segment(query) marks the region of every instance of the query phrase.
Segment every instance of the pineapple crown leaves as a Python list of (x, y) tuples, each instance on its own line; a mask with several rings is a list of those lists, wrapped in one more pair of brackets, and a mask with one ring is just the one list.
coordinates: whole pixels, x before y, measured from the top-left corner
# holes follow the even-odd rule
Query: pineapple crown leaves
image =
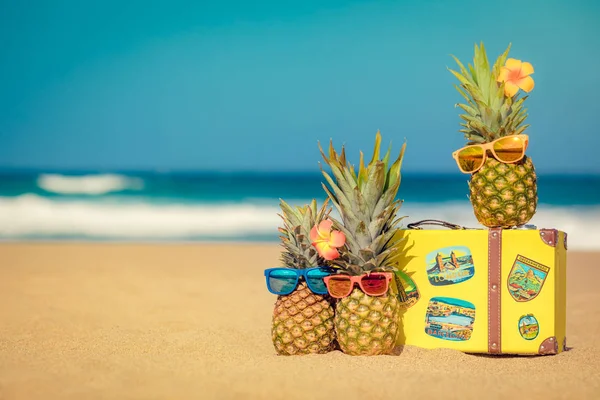
[(460, 115), (462, 129), (458, 130), (463, 133), (470, 144), (490, 142), (500, 137), (519, 134), (523, 133), (529, 125), (522, 125), (527, 117), (527, 109), (523, 108), (523, 103), (528, 96), (518, 97), (509, 97), (504, 95), (504, 83), (497, 83), (496, 78), (499, 74), (501, 68), (505, 63), (512, 44), (498, 57), (491, 69), (483, 42), (479, 46), (475, 45), (473, 63), (465, 67), (456, 57), (452, 55), (459, 68), (460, 73), (449, 68), (447, 69), (457, 78), (461, 85), (453, 85), (465, 100), (467, 104), (455, 104), (466, 113)]
[(381, 133), (377, 131), (374, 150), (371, 161), (365, 166), (364, 156), (361, 151), (358, 172), (346, 159), (344, 146), (339, 154), (334, 149), (331, 140), (327, 156), (319, 144), (321, 155), (331, 170), (331, 175), (320, 168), (327, 183), (321, 184), (342, 218), (343, 223), (331, 217), (335, 227), (346, 235), (346, 246), (340, 250), (341, 257), (331, 262), (334, 266), (342, 268), (345, 272), (356, 275), (375, 270), (395, 270), (395, 264), (389, 262), (396, 247), (395, 233), (401, 218), (395, 218), (402, 202), (395, 199), (399, 188), (401, 179), (400, 172), (406, 143), (404, 143), (397, 159), (390, 166), (391, 145), (382, 160), (380, 157)]
[(278, 228), (280, 234), (281, 244), (285, 250), (281, 255), (281, 260), (285, 266), (296, 269), (304, 269), (324, 265), (325, 261), (318, 253), (310, 241), (310, 232), (312, 227), (328, 217), (330, 211), (327, 207), (329, 199), (325, 200), (321, 208), (317, 210), (317, 203), (314, 198), (308, 205), (292, 207), (282, 199), (280, 199), (280, 207), (283, 213), (278, 215), (283, 219), (283, 227)]

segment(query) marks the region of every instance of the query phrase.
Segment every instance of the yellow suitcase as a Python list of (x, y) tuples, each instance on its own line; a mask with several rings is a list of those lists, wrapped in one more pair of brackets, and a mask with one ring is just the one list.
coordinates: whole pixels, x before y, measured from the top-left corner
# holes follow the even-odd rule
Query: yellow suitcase
[[(401, 270), (396, 273), (396, 285), (402, 285), (403, 309), (399, 344), (430, 348), (448, 348), (470, 353), (505, 354), (556, 354), (566, 349), (566, 265), (567, 233), (553, 229), (537, 229), (530, 227), (515, 229), (468, 229), (441, 221), (426, 220), (413, 223), (399, 233), (405, 239), (402, 251), (399, 255)], [(441, 225), (452, 229), (422, 229), (427, 225)]]

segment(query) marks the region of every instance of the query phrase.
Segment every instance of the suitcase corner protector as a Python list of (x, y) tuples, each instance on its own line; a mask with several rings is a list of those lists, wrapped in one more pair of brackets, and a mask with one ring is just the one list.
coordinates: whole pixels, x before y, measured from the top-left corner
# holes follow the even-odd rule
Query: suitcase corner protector
[(541, 343), (539, 347), (538, 354), (543, 355), (553, 355), (558, 353), (559, 351), (558, 346), (559, 346), (555, 336), (552, 336), (547, 338)]
[(558, 230), (556, 229), (540, 229), (539, 233), (540, 235), (541, 240), (546, 244), (553, 247), (556, 247), (558, 240)]

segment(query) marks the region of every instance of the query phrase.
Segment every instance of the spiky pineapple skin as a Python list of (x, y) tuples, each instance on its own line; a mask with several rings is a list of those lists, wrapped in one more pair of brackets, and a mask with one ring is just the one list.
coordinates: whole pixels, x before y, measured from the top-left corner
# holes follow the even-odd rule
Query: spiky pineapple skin
[(330, 297), (313, 293), (302, 281), (296, 290), (289, 295), (278, 296), (275, 304), (272, 321), (272, 340), (277, 353), (281, 355), (292, 355), (323, 354), (335, 349), (334, 310)]
[(375, 355), (390, 354), (395, 346), (399, 332), (400, 310), (400, 303), (395, 296), (388, 294), (381, 296), (369, 296), (356, 287), (350, 296), (339, 300), (336, 305), (334, 323), (338, 342), (341, 350), (345, 353), (351, 355)]
[(508, 228), (523, 225), (530, 221), (536, 211), (538, 199), (537, 192), (537, 179), (534, 166), (530, 158), (526, 157), (518, 163), (510, 164), (502, 163), (489, 156), (481, 169), (472, 175), (469, 182), (470, 200), (477, 220), (483, 225), (490, 228)]

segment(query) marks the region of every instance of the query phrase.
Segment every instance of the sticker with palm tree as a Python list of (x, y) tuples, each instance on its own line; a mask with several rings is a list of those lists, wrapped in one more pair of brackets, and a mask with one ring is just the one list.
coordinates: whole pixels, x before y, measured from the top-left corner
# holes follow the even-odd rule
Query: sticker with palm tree
[(537, 297), (542, 289), (550, 268), (535, 261), (521, 255), (517, 255), (508, 277), (508, 289), (510, 294), (516, 301), (521, 302), (529, 301)]
[(395, 283), (397, 287), (401, 302), (402, 306), (407, 309), (413, 306), (417, 303), (420, 298), (420, 294), (416, 284), (412, 278), (408, 274), (398, 269), (395, 273)]

